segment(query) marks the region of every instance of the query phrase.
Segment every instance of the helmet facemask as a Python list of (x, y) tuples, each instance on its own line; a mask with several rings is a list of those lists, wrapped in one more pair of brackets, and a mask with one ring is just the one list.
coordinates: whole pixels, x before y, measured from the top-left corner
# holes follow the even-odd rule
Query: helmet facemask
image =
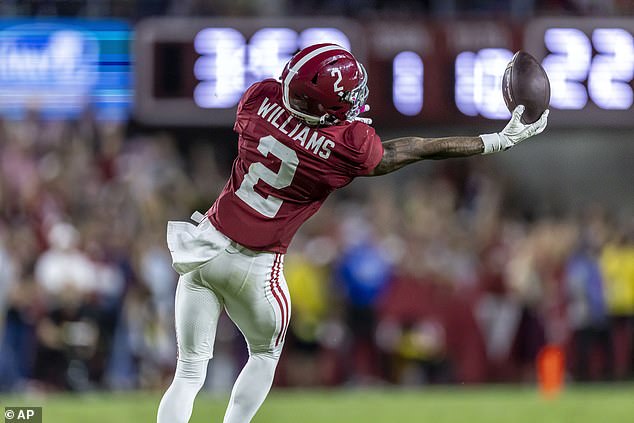
[(362, 74), (361, 83), (351, 91), (342, 94), (342, 100), (352, 104), (351, 109), (346, 114), (346, 120), (353, 121), (361, 114), (370, 109), (366, 104), (367, 98), (369, 93), (369, 89), (367, 86), (367, 74), (362, 64), (358, 62), (357, 63)]

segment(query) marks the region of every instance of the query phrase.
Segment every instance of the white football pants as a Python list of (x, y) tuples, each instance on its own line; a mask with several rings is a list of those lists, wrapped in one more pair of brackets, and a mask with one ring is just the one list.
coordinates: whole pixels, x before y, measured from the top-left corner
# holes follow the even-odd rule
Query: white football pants
[(204, 383), (208, 361), (212, 358), (216, 327), (223, 307), (245, 337), (249, 352), (249, 360), (235, 382), (223, 423), (247, 423), (251, 420), (269, 392), (290, 318), (291, 307), (290, 298), (283, 274), (283, 254), (252, 251), (230, 240), (214, 228), (206, 218), (197, 226), (184, 222), (171, 222), (168, 226), (168, 243), (174, 262), (174, 267), (181, 274), (176, 294), (175, 312), (178, 358), (174, 380), (162, 399), (158, 412), (157, 423), (187, 423), (191, 415), (195, 397)]

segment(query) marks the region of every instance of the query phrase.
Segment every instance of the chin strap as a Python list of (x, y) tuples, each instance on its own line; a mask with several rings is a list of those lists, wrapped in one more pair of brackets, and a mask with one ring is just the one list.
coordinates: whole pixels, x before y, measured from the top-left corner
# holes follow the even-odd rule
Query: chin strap
[[(315, 118), (316, 122), (310, 122), (313, 118), (310, 116), (297, 111), (291, 108), (288, 108), (291, 113), (297, 118), (306, 121), (309, 125), (313, 125), (328, 126), (335, 125), (340, 122), (338, 119), (331, 115), (325, 114), (319, 117), (318, 120)], [(373, 122), (371, 118), (359, 117), (358, 115), (346, 120), (350, 122), (359, 121), (369, 125)], [(370, 111), (370, 106), (366, 104), (361, 108), (360, 114)]]
[(372, 119), (370, 118), (359, 117), (355, 117), (353, 120), (354, 121), (359, 121), (369, 125), (373, 124), (372, 123)]
[[(369, 125), (373, 124), (372, 123), (372, 119), (363, 117), (355, 116), (357, 117), (352, 118), (351, 121), (359, 121)], [(367, 104), (365, 104), (362, 108), (359, 114), (362, 114), (369, 111), (371, 107)]]

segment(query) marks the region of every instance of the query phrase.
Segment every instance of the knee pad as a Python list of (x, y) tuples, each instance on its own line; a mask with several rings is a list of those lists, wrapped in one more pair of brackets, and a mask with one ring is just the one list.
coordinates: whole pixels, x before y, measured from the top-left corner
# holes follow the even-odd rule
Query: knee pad
[(208, 361), (207, 360), (193, 361), (178, 360), (175, 373), (175, 378), (195, 386), (199, 389), (202, 388), (206, 378)]
[(249, 345), (249, 357), (254, 356), (271, 359), (278, 361), (280, 357), (282, 352), (282, 346), (274, 348), (267, 347), (261, 348), (254, 348)]

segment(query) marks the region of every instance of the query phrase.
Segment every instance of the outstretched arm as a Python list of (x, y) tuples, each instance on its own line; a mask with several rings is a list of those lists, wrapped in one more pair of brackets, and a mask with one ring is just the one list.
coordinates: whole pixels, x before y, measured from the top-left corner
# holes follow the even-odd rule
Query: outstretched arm
[(435, 138), (405, 137), (388, 140), (383, 143), (384, 153), (382, 159), (377, 166), (368, 176), (374, 176), (383, 175), (394, 171), (408, 164), (427, 159), (435, 160), (456, 157), (464, 157), (483, 153), (484, 149), (484, 143), (480, 137), (457, 137)]
[(480, 154), (488, 154), (498, 151), (505, 150), (526, 139), (543, 131), (547, 125), (548, 109), (537, 122), (526, 125), (521, 122), (521, 117), (524, 110), (524, 106), (518, 106), (513, 112), (511, 119), (504, 129), (498, 133), (467, 137), (422, 138), (418, 137), (405, 137), (388, 140), (383, 143), (384, 153), (381, 161), (368, 176), (377, 176), (387, 174), (411, 163), (426, 159), (436, 160), (457, 157), (465, 157)]

